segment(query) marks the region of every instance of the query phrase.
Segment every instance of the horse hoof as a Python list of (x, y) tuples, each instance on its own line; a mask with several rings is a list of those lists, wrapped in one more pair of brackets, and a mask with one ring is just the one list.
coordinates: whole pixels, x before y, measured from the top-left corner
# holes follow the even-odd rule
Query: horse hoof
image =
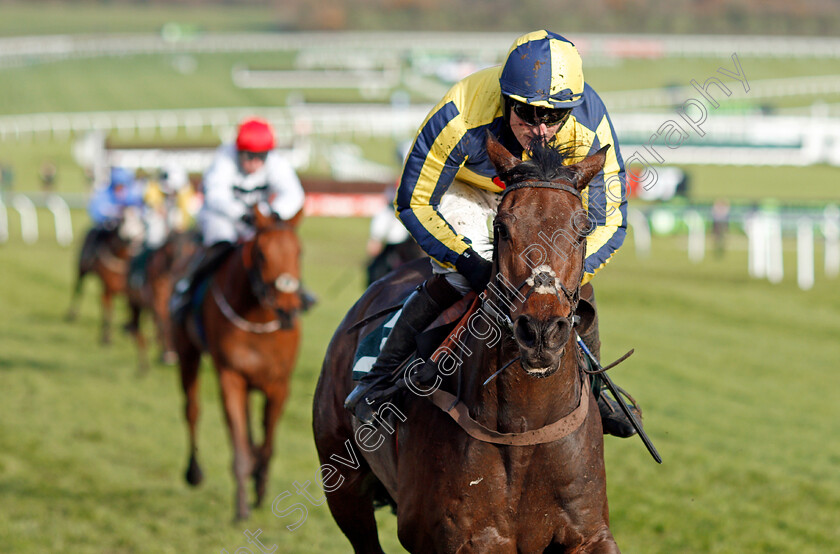
[(192, 486), (198, 486), (203, 480), (203, 473), (200, 468), (195, 459), (191, 459), (187, 470), (185, 476), (187, 483)]

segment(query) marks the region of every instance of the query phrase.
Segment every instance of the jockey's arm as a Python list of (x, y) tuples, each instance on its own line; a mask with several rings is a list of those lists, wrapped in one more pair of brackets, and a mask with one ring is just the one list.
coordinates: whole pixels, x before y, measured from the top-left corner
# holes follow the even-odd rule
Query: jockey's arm
[(91, 199), (88, 206), (88, 212), (92, 220), (97, 224), (102, 224), (110, 220), (114, 220), (119, 218), (121, 214), (121, 209), (112, 199), (106, 190), (101, 190), (94, 195)]
[(452, 183), (459, 169), (464, 163), (466, 158), (457, 145), (466, 131), (459, 114), (452, 103), (437, 106), (421, 128), (409, 152), (398, 187), (394, 204), (399, 218), (415, 240), (427, 254), (446, 267), (454, 268), (457, 260), (470, 246), (463, 236), (457, 234), (437, 210), (440, 199)]
[(271, 204), (272, 210), (285, 220), (291, 219), (304, 207), (304, 192), (298, 177), (290, 163), (276, 152), (272, 152), (267, 159), (266, 164), (267, 178), (272, 199)]
[(588, 235), (586, 245), (585, 273), (581, 283), (585, 284), (590, 281), (598, 271), (604, 267), (623, 243), (626, 233), (627, 208), (625, 170), (616, 135), (603, 103), (596, 95), (588, 100), (589, 120), (594, 123), (595, 139), (591, 145), (587, 155), (593, 154), (605, 144), (613, 145), (607, 152), (604, 169), (590, 181), (583, 195), (590, 219), (595, 225), (594, 230)]
[(232, 220), (239, 220), (248, 212), (247, 207), (235, 196), (233, 188), (238, 179), (238, 171), (234, 161), (226, 157), (218, 156), (204, 175), (204, 187), (205, 197), (204, 201), (205, 209), (221, 214)]

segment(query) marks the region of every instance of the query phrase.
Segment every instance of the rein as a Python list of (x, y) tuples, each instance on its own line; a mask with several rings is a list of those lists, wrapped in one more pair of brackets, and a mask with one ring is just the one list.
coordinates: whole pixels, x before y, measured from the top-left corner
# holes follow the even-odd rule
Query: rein
[(573, 411), (555, 422), (538, 429), (515, 433), (503, 433), (490, 429), (473, 419), (470, 415), (467, 406), (453, 395), (440, 389), (431, 394), (430, 398), (434, 405), (446, 413), (470, 436), (483, 442), (513, 446), (530, 446), (554, 442), (566, 437), (578, 429), (585, 420), (588, 414), (590, 390), (589, 379), (585, 373), (581, 375), (581, 392), (578, 405)]
[(275, 332), (282, 328), (281, 320), (277, 319), (268, 322), (260, 323), (251, 322), (239, 316), (226, 300), (218, 285), (214, 282), (212, 286), (212, 292), (214, 300), (225, 317), (238, 328), (249, 333), (260, 334), (265, 334)]
[[(212, 287), (213, 298), (225, 317), (238, 328), (244, 331), (255, 334), (266, 334), (275, 332), (279, 330), (292, 328), (297, 311), (289, 312), (277, 310), (277, 318), (267, 322), (258, 323), (249, 321), (238, 315), (226, 299), (218, 285), (214, 283)], [(254, 295), (260, 304), (265, 300), (270, 303), (274, 301), (274, 292), (261, 278), (260, 266), (261, 254), (252, 252), (256, 247), (256, 239), (242, 244), (240, 251), (243, 266), (246, 271), (248, 281)], [(295, 279), (294, 287), (289, 284), (283, 292), (295, 292), (300, 285)], [(280, 280), (287, 276), (283, 275), (275, 283), (275, 287), (281, 287)]]

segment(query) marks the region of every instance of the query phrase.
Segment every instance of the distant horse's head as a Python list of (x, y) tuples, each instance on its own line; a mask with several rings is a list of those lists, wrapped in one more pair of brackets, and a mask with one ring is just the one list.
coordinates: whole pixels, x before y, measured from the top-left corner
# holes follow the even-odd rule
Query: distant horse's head
[(530, 376), (547, 377), (557, 370), (570, 338), (574, 324), (584, 266), (586, 237), (591, 230), (591, 221), (583, 208), (580, 193), (603, 167), (608, 146), (575, 165), (563, 165), (564, 155), (561, 150), (542, 144), (535, 144), (531, 150), (531, 159), (524, 162), (512, 155), (493, 136), (488, 136), (489, 155), (506, 187), (494, 223), (496, 292), (507, 297), (498, 306), (507, 306), (514, 338), (520, 350), (521, 365)]
[(284, 327), (291, 327), (295, 317), (302, 307), (302, 303), (299, 293), (300, 287), (301, 267), (300, 263), (301, 247), (295, 230), (302, 217), (302, 210), (290, 220), (283, 220), (264, 205), (253, 208), (253, 222), (256, 233), (252, 242), (245, 245), (244, 257), (252, 290), (263, 307), (275, 311)]

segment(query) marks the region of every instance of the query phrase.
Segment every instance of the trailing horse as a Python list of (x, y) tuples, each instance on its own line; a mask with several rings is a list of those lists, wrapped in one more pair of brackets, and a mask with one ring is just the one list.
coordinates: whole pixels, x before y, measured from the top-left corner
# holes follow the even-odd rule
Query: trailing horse
[(79, 255), (76, 278), (70, 306), (66, 315), (66, 321), (75, 321), (81, 300), (83, 280), (87, 274), (93, 272), (98, 276), (102, 284), (101, 303), (102, 311), (101, 344), (110, 344), (113, 312), (113, 297), (126, 291), (128, 263), (132, 243), (122, 237), (118, 227), (108, 229), (96, 227), (88, 231)]
[[(275, 214), (264, 214), (261, 208), (254, 207), (255, 237), (237, 246), (219, 268), (200, 286), (185, 320), (174, 327), (174, 345), (178, 355), (190, 441), (189, 463), (185, 478), (190, 485), (199, 485), (203, 477), (197, 458), (196, 425), (198, 414), (197, 378), (202, 350), (210, 353), (218, 373), (225, 415), (233, 446), (233, 471), (236, 483), (235, 510), (237, 518), (245, 519), (250, 512), (246, 487), (249, 477), (253, 477), (256, 494), (256, 506), (260, 505), (265, 495), (276, 424), (283, 410), (300, 341), (300, 264), (301, 246), (295, 231), (303, 213), (285, 222)], [(249, 415), (249, 392), (256, 389), (265, 395), (262, 444), (254, 444)]]
[(536, 146), (532, 162), (519, 161), (494, 139), (488, 138), (489, 155), (506, 186), (495, 221), (494, 271), (491, 285), (430, 358), (404, 364), (405, 393), (380, 409), (377, 425), (361, 425), (342, 405), (352, 388), (351, 367), (360, 339), (370, 332), (373, 324), (357, 324), (397, 302), (431, 274), (428, 265), (410, 264), (374, 284), (347, 314), (328, 347), (313, 403), (315, 440), (322, 466), (325, 493), (332, 515), (357, 553), (381, 553), (373, 510), (375, 503), (388, 502), (396, 506), (399, 540), (410, 552), (618, 552), (609, 525), (601, 418), (575, 343), (574, 327), (579, 320), (578, 307), (588, 221), (580, 193), (604, 165), (606, 148), (574, 165), (564, 166), (559, 152)]
[[(166, 241), (161, 247), (141, 255), (145, 259), (138, 261), (141, 266), (137, 272), (139, 279), (135, 282), (135, 269), (130, 270), (127, 289), (130, 313), (130, 318), (125, 328), (133, 335), (138, 351), (138, 367), (141, 372), (148, 370), (149, 364), (146, 349), (146, 341), (141, 328), (141, 315), (144, 310), (149, 310), (152, 314), (155, 326), (157, 341), (161, 351), (160, 358), (164, 364), (175, 364), (178, 358), (173, 345), (169, 309), (169, 302), (174, 284), (180, 275), (184, 272), (191, 257), (195, 252), (199, 243), (196, 234), (192, 232), (171, 232)], [(136, 262), (132, 258), (131, 266)]]

